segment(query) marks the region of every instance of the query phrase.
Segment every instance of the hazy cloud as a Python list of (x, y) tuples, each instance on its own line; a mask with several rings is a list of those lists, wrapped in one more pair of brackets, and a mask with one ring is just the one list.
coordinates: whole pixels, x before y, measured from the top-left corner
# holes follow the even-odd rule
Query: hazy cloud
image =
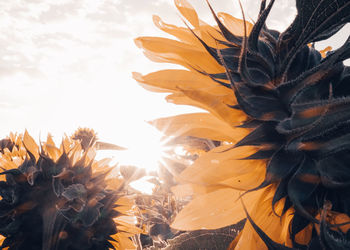
[[(79, 126), (90, 126), (104, 134), (117, 134), (119, 129), (128, 128), (127, 123), (151, 119), (180, 109), (164, 102), (163, 96), (147, 92), (140, 88), (131, 77), (132, 70), (146, 73), (162, 67), (148, 61), (134, 44), (133, 39), (138, 36), (145, 35), (166, 36), (162, 32), (158, 31), (152, 23), (152, 14), (161, 16), (165, 22), (183, 25), (178, 12), (172, 0), (13, 0), (0, 2), (0, 114), (2, 118), (0, 129), (0, 136), (4, 136), (11, 131), (22, 131), (26, 128), (36, 131), (59, 133), (68, 132)], [(268, 21), (270, 27), (280, 30), (285, 29), (295, 16), (295, 0), (276, 1)], [(224, 11), (241, 18), (241, 13), (237, 1), (211, 0), (212, 4), (216, 12)], [(215, 23), (205, 1), (190, 0), (202, 19), (211, 23)], [(247, 19), (255, 20), (259, 7), (256, 0), (242, 0)]]

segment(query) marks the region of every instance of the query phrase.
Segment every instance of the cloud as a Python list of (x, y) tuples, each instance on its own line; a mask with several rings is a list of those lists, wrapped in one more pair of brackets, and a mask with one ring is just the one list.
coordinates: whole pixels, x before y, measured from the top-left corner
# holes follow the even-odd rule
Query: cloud
[(60, 21), (62, 20), (78, 14), (78, 10), (82, 8), (82, 3), (79, 1), (74, 1), (65, 3), (57, 4), (52, 4), (48, 5), (48, 9), (40, 13), (38, 17), (38, 21), (46, 24), (51, 22)]

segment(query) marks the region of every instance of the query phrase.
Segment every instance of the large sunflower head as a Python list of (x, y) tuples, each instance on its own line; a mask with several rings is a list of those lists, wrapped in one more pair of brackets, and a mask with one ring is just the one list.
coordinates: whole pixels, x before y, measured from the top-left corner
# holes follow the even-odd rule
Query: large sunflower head
[(96, 149), (94, 140), (84, 144), (86, 138), (77, 137), (83, 131), (79, 131), (72, 137), (63, 139), (61, 146), (57, 148), (49, 134), (46, 142), (41, 142), (40, 148), (26, 131), (23, 136), (12, 135), (8, 138), (1, 141), (1, 148), (0, 167), (4, 170), (1, 174), (0, 205), (1, 216), (0, 233), (4, 238), (1, 247), (13, 249), (135, 249), (130, 237), (141, 231), (133, 225), (133, 201), (123, 192), (123, 180), (117, 177), (113, 178), (108, 176), (111, 169), (106, 159), (99, 161), (95, 160)]
[[(216, 14), (209, 5), (217, 25), (213, 27), (200, 20), (191, 5), (186, 0), (176, 0), (175, 4), (188, 23), (188, 28), (177, 27), (163, 22), (159, 17), (154, 17), (155, 24), (162, 30), (175, 36), (178, 40), (150, 37), (136, 38), (136, 44), (144, 49), (147, 57), (158, 62), (175, 63), (184, 66), (186, 70), (163, 70), (143, 76), (135, 72), (134, 77), (149, 90), (172, 93), (166, 98), (173, 103), (192, 105), (205, 109), (208, 113), (187, 114), (156, 121), (156, 125), (170, 135), (199, 137), (221, 142), (213, 149), (203, 154), (177, 178), (184, 183), (177, 189), (195, 194), (193, 200), (182, 211), (173, 223), (173, 227), (188, 230), (222, 227), (237, 222), (246, 216), (238, 198), (242, 198), (247, 205), (250, 218), (275, 242), (297, 247), (305, 247), (314, 239), (324, 241), (323, 233), (316, 229), (320, 223), (322, 228), (333, 228), (331, 220), (321, 220), (319, 215), (323, 213), (325, 200), (332, 205), (332, 213), (350, 215), (349, 187), (350, 183), (349, 153), (350, 87), (350, 69), (342, 63), (350, 56), (350, 38), (339, 48), (331, 52), (329, 47), (322, 51), (316, 51), (313, 43), (329, 38), (350, 21), (350, 1), (296, 0), (296, 7), (298, 12), (292, 24), (282, 33), (268, 28), (265, 23), (274, 2), (261, 1), (259, 17), (254, 25), (225, 13)], [(259, 237), (251, 223), (247, 224), (233, 245), (238, 249), (258, 249), (267, 247)], [(350, 239), (345, 239), (340, 244), (347, 246)], [(326, 241), (333, 242), (337, 239), (328, 237)], [(328, 246), (334, 243), (322, 243)]]

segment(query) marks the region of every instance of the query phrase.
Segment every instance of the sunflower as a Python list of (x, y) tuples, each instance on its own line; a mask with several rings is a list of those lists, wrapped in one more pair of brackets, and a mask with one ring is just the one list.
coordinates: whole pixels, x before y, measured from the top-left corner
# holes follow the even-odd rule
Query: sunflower
[[(253, 24), (243, 20), (238, 19), (226, 13), (215, 13), (209, 4), (217, 25), (212, 27), (200, 19), (193, 8), (186, 0), (175, 0), (176, 7), (186, 20), (186, 28), (165, 23), (157, 16), (153, 17), (156, 27), (178, 38), (177, 40), (155, 37), (140, 37), (134, 40), (143, 49), (146, 56), (156, 62), (176, 63), (186, 69), (163, 70), (145, 75), (134, 73), (134, 78), (143, 86), (151, 91), (172, 93), (166, 99), (175, 104), (193, 105), (208, 112), (174, 116), (154, 121), (154, 125), (169, 135), (180, 137), (193, 136), (218, 142), (215, 148), (202, 154), (176, 178), (181, 184), (173, 189), (177, 195), (191, 194), (194, 198), (177, 216), (171, 227), (181, 230), (214, 229), (236, 223), (249, 216), (249, 221), (230, 247), (238, 249), (266, 249), (268, 240), (280, 246), (303, 248), (316, 244), (328, 247), (336, 246), (346, 248), (350, 242), (346, 229), (334, 231), (335, 220), (327, 219), (326, 213), (339, 215), (336, 223), (343, 225), (349, 222), (350, 208), (349, 192), (350, 182), (349, 154), (350, 122), (350, 67), (344, 66), (343, 61), (350, 57), (350, 38), (339, 48), (333, 51), (328, 47), (322, 51), (314, 49), (314, 43), (329, 38), (350, 21), (350, 2), (343, 0), (296, 0), (297, 15), (291, 25), (282, 33), (268, 28), (265, 23), (274, 2), (262, 0), (257, 21)], [(339, 237), (324, 237), (326, 231), (328, 235), (337, 232)], [(243, 209), (240, 199), (247, 205), (247, 212)], [(325, 204), (331, 204), (331, 209), (324, 209)]]
[(142, 231), (134, 225), (134, 201), (124, 193), (123, 179), (119, 177), (108, 177), (111, 170), (107, 159), (95, 161), (96, 149), (96, 134), (91, 130), (80, 129), (74, 136), (64, 138), (60, 147), (56, 146), (49, 134), (46, 142), (41, 142), (40, 148), (26, 130), (23, 136), (12, 134), (7, 138), (0, 141), (0, 167), (2, 168), (0, 186), (0, 209), (1, 213), (0, 232), (2, 238), (1, 249), (121, 249), (136, 249), (130, 238), (134, 235)]

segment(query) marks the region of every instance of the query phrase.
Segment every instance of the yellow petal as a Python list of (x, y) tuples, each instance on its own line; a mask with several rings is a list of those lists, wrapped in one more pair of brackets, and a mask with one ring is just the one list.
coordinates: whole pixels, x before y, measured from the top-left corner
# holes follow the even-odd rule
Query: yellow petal
[(258, 186), (263, 182), (265, 178), (266, 170), (265, 163), (258, 165), (255, 169), (250, 172), (246, 174), (235, 176), (220, 182), (220, 184), (229, 186), (236, 189), (243, 190), (247, 190), (252, 189)]
[(132, 215), (133, 209), (129, 206), (118, 206), (114, 209), (117, 211), (123, 214), (130, 215)]
[(24, 162), (24, 158), (20, 157), (13, 157), (12, 160), (14, 164), (18, 167)]
[(134, 79), (140, 83), (144, 87), (152, 91), (161, 92), (180, 92), (179, 88), (180, 89), (200, 89), (209, 91), (218, 95), (228, 95), (230, 100), (236, 103), (236, 99), (232, 90), (229, 88), (223, 86), (209, 78), (209, 77), (197, 72), (185, 70), (160, 70), (162, 71), (153, 72), (144, 76), (138, 73), (133, 73)]
[(187, 196), (200, 195), (208, 193), (224, 188), (224, 186), (217, 185), (213, 185), (207, 186), (190, 183), (186, 183), (188, 184), (184, 184), (171, 187), (171, 190), (174, 195), (178, 198), (183, 198)]
[(312, 232), (313, 226), (311, 223), (302, 230), (298, 233), (296, 234), (295, 239), (296, 242), (303, 245), (307, 245), (310, 241), (312, 237)]
[[(316, 215), (316, 219), (320, 220), (321, 219), (321, 215), (322, 213), (326, 213), (325, 219), (327, 220), (325, 221), (331, 225), (338, 224), (344, 224), (341, 226), (333, 227), (332, 230), (336, 230), (345, 234), (347, 233), (350, 228), (350, 224), (348, 224), (350, 221), (350, 217), (346, 214), (333, 211), (329, 210), (329, 211), (321, 209), (319, 214)], [(320, 226), (319, 224), (315, 224), (315, 228), (318, 234), (320, 234)]]
[(13, 169), (18, 167), (11, 159), (7, 159), (7, 157), (2, 157), (4, 158), (0, 158), (0, 167), (6, 170)]
[(217, 47), (217, 43), (218, 44), (216, 40), (224, 40), (223, 37), (219, 31), (215, 28), (207, 24), (203, 21), (199, 19), (197, 14), (193, 7), (185, 0), (175, 0), (175, 3), (182, 16), (190, 22), (194, 28), (193, 31), (206, 43), (210, 46), (215, 47)]
[[(111, 161), (113, 159), (109, 158), (104, 158), (98, 161), (95, 160), (95, 155), (96, 151), (90, 156), (88, 156), (86, 157), (90, 159), (87, 162), (95, 161), (92, 164), (92, 169), (94, 173), (107, 173), (111, 171), (111, 167), (112, 166), (108, 165)], [(114, 175), (110, 173), (109, 176), (113, 176)], [(89, 149), (90, 152), (90, 149), (94, 149), (92, 148)], [(92, 157), (94, 158), (91, 158)]]
[(332, 47), (330, 46), (328, 46), (322, 50), (318, 51), (320, 52), (322, 57), (325, 58), (327, 53), (328, 52), (332, 50)]
[[(350, 217), (346, 214), (342, 213), (338, 213), (334, 215), (334, 224), (338, 224), (349, 223), (350, 221)], [(343, 233), (347, 233), (348, 232), (350, 228), (350, 224), (346, 224), (344, 225), (339, 227), (339, 231), (340, 229)]]
[(220, 32), (217, 27), (212, 27), (214, 26), (209, 25), (203, 21), (200, 20), (200, 33), (199, 37), (209, 46), (213, 48), (219, 48), (221, 49), (227, 47), (227, 46), (219, 44), (218, 41), (225, 41), (225, 39)]
[[(4, 241), (4, 240), (7, 238), (1, 235), (0, 236), (0, 245), (2, 245)], [(3, 250), (8, 250), (9, 248), (10, 247), (7, 247), (3, 248)]]
[(60, 148), (61, 151), (68, 153), (70, 149), (71, 145), (71, 142), (70, 142), (68, 137), (65, 137), (62, 141)]
[(54, 146), (55, 146), (55, 144), (53, 140), (52, 135), (49, 133), (48, 132), (46, 143), (44, 144), (48, 144)]
[(242, 232), (241, 230), (232, 242), (231, 242), (228, 248), (228, 250), (234, 250), (242, 234)]
[(111, 239), (112, 238), (116, 241), (110, 241), (113, 246), (117, 249), (130, 250), (136, 249), (136, 247), (130, 239), (125, 234), (121, 233), (118, 233), (114, 235), (111, 235)]
[(126, 231), (120, 231), (120, 234), (125, 238), (127, 238), (131, 237), (135, 235), (134, 233), (124, 232)]
[[(255, 223), (274, 241), (278, 243), (287, 245), (287, 246), (291, 247), (291, 244), (289, 232), (289, 227), (293, 216), (294, 210), (291, 208), (281, 217), (276, 216), (272, 211), (272, 201), (276, 188), (273, 184), (268, 187), (264, 188), (260, 194), (254, 202), (253, 209), (249, 213)], [(235, 249), (267, 249), (267, 247), (253, 228), (251, 224), (248, 221), (245, 225), (239, 240), (237, 244)], [(282, 200), (277, 203), (275, 207), (277, 213), (281, 212), (283, 208), (284, 204), (284, 200)], [(246, 207), (252, 206), (253, 205), (244, 200)]]
[(221, 146), (201, 155), (193, 164), (188, 167), (180, 174), (179, 179), (180, 181), (184, 181), (206, 185), (213, 184), (217, 184), (230, 178), (249, 173), (253, 171), (257, 168), (265, 168), (266, 163), (262, 160), (240, 160), (240, 158), (246, 157), (257, 151), (254, 147), (240, 147), (228, 150), (233, 145), (224, 145), (226, 146)]
[(126, 196), (123, 196), (121, 197), (117, 200), (115, 204), (118, 205), (130, 206), (134, 205), (133, 199)]
[(131, 225), (135, 224), (135, 217), (129, 216), (119, 216), (115, 218), (114, 217), (114, 221), (119, 224), (126, 225)]
[[(167, 87), (164, 88), (164, 87), (157, 86), (157, 84), (155, 81), (154, 85), (152, 81), (148, 82), (148, 80), (146, 83), (144, 76), (141, 74), (137, 72), (132, 72), (132, 76), (139, 84), (141, 86), (145, 89), (149, 91), (156, 92), (171, 92), (170, 87), (169, 88)], [(177, 90), (172, 90), (175, 91)]]
[(57, 159), (61, 156), (61, 152), (58, 148), (57, 149), (55, 145), (48, 144), (47, 143), (45, 147), (46, 149), (46, 150), (52, 160), (53, 159), (56, 163)]
[(165, 38), (155, 37), (140, 37), (135, 39), (135, 42), (137, 46), (146, 50), (145, 54), (148, 58), (157, 62), (163, 62), (179, 64), (189, 69), (196, 68), (203, 70), (209, 73), (215, 73), (224, 72), (224, 68), (220, 65), (218, 63), (213, 57), (203, 50), (185, 43)]
[(135, 226), (136, 220), (135, 222), (136, 218), (133, 216), (119, 216), (115, 218), (114, 217), (114, 222), (118, 224), (117, 228), (119, 228), (123, 231), (127, 233), (135, 234), (142, 233), (143, 231), (143, 230)]
[(203, 47), (201, 43), (200, 42), (186, 26), (186, 28), (182, 27), (178, 27), (174, 25), (163, 22), (159, 16), (154, 15), (153, 17), (153, 21), (156, 26), (161, 30), (176, 37), (177, 38), (181, 41), (200, 47), (200, 48)]
[[(217, 99), (215, 101), (215, 97), (216, 96), (204, 91), (202, 92), (198, 90), (199, 94), (205, 98), (200, 98), (195, 92), (197, 91), (188, 91), (182, 90), (187, 94), (181, 93), (175, 93), (167, 96), (166, 98), (167, 102), (179, 105), (187, 105), (197, 107), (208, 111), (218, 118), (228, 123), (229, 125), (234, 126), (241, 125), (244, 120), (248, 119), (245, 113), (239, 110), (233, 109), (228, 107), (227, 104)], [(232, 100), (228, 100), (231, 102)]]
[[(94, 161), (97, 153), (96, 150), (97, 150), (95, 146), (91, 147), (89, 147), (86, 152), (85, 154), (86, 156), (86, 162), (87, 164), (92, 161)], [(99, 165), (101, 168), (102, 169), (108, 168), (108, 166), (104, 165)]]
[[(202, 40), (209, 46), (216, 48), (225, 48), (228, 46), (218, 43), (217, 40), (224, 40), (224, 38), (219, 31), (215, 28), (207, 24), (201, 20), (199, 20), (199, 27), (194, 27), (191, 32), (187, 27), (178, 27), (174, 25), (168, 24), (162, 21), (160, 17), (156, 16), (153, 16), (153, 22), (159, 29), (172, 35), (179, 39), (179, 40), (196, 47), (201, 50), (206, 51), (205, 47), (202, 44), (198, 38), (195, 36), (197, 36)], [(193, 33), (197, 34), (195, 35)]]
[[(219, 228), (234, 224), (245, 218), (245, 213), (239, 200), (240, 192), (229, 188), (222, 189), (202, 195), (198, 196), (185, 206), (176, 217), (174, 221), (171, 225), (171, 227), (179, 230), (216, 229)], [(250, 193), (243, 197), (244, 201), (249, 204), (255, 200), (260, 191)]]
[[(122, 186), (124, 184), (124, 180), (122, 178), (114, 177), (115, 178), (110, 178), (106, 180), (106, 181), (108, 188), (112, 189), (113, 190), (119, 190)], [(120, 205), (122, 205), (121, 203)]]
[(36, 144), (34, 139), (31, 137), (27, 131), (26, 129), (23, 138), (23, 142), (26, 148), (30, 153), (34, 155), (35, 159), (38, 160), (39, 158), (39, 148), (37, 144)]
[(75, 144), (77, 145), (74, 145), (72, 149), (70, 151), (68, 155), (70, 159), (71, 165), (74, 166), (81, 158), (82, 153), (82, 149), (80, 144)]
[(190, 136), (209, 139), (213, 140), (231, 142), (235, 143), (237, 142), (249, 133), (249, 130), (240, 128), (235, 128), (230, 126), (226, 123), (222, 121), (210, 114), (206, 113), (195, 113), (191, 114), (186, 114), (170, 117), (164, 118), (160, 118), (150, 123), (165, 134), (171, 136)]
[[(187, 105), (199, 108), (204, 110), (201, 110), (199, 111), (208, 110), (208, 107), (204, 104), (198, 101), (195, 101), (184, 94), (182, 93), (175, 93), (169, 95), (165, 98), (167, 102), (178, 105)], [(235, 123), (232, 125), (234, 126), (237, 124)]]
[(118, 230), (128, 233), (132, 235), (139, 234), (143, 232), (143, 230), (133, 225), (117, 225)]
[(235, 104), (229, 95), (225, 95), (219, 96), (217, 94), (213, 94), (207, 91), (199, 90), (182, 89), (183, 94), (190, 98), (194, 101), (199, 102), (211, 113), (222, 120), (226, 121), (228, 123), (232, 126), (235, 126), (240, 124), (247, 119), (246, 114), (240, 110), (229, 107), (229, 105), (233, 105)]
[(264, 250), (268, 250), (268, 249), (261, 239), (259, 237), (255, 232), (253, 228), (250, 223), (246, 223), (242, 231), (239, 239), (235, 248), (233, 249), (238, 250), (255, 249)]
[(175, 4), (182, 16), (186, 18), (193, 26), (198, 28), (199, 26), (199, 21), (198, 16), (196, 12), (192, 6), (188, 1), (184, 0), (175, 0)]
[[(234, 17), (229, 14), (221, 12), (219, 12), (218, 15), (218, 17), (220, 20), (231, 33), (237, 36), (244, 36), (244, 21), (240, 19), (238, 19)], [(253, 27), (253, 23), (252, 25), (251, 23), (246, 21), (247, 33), (247, 35), (249, 35)]]

